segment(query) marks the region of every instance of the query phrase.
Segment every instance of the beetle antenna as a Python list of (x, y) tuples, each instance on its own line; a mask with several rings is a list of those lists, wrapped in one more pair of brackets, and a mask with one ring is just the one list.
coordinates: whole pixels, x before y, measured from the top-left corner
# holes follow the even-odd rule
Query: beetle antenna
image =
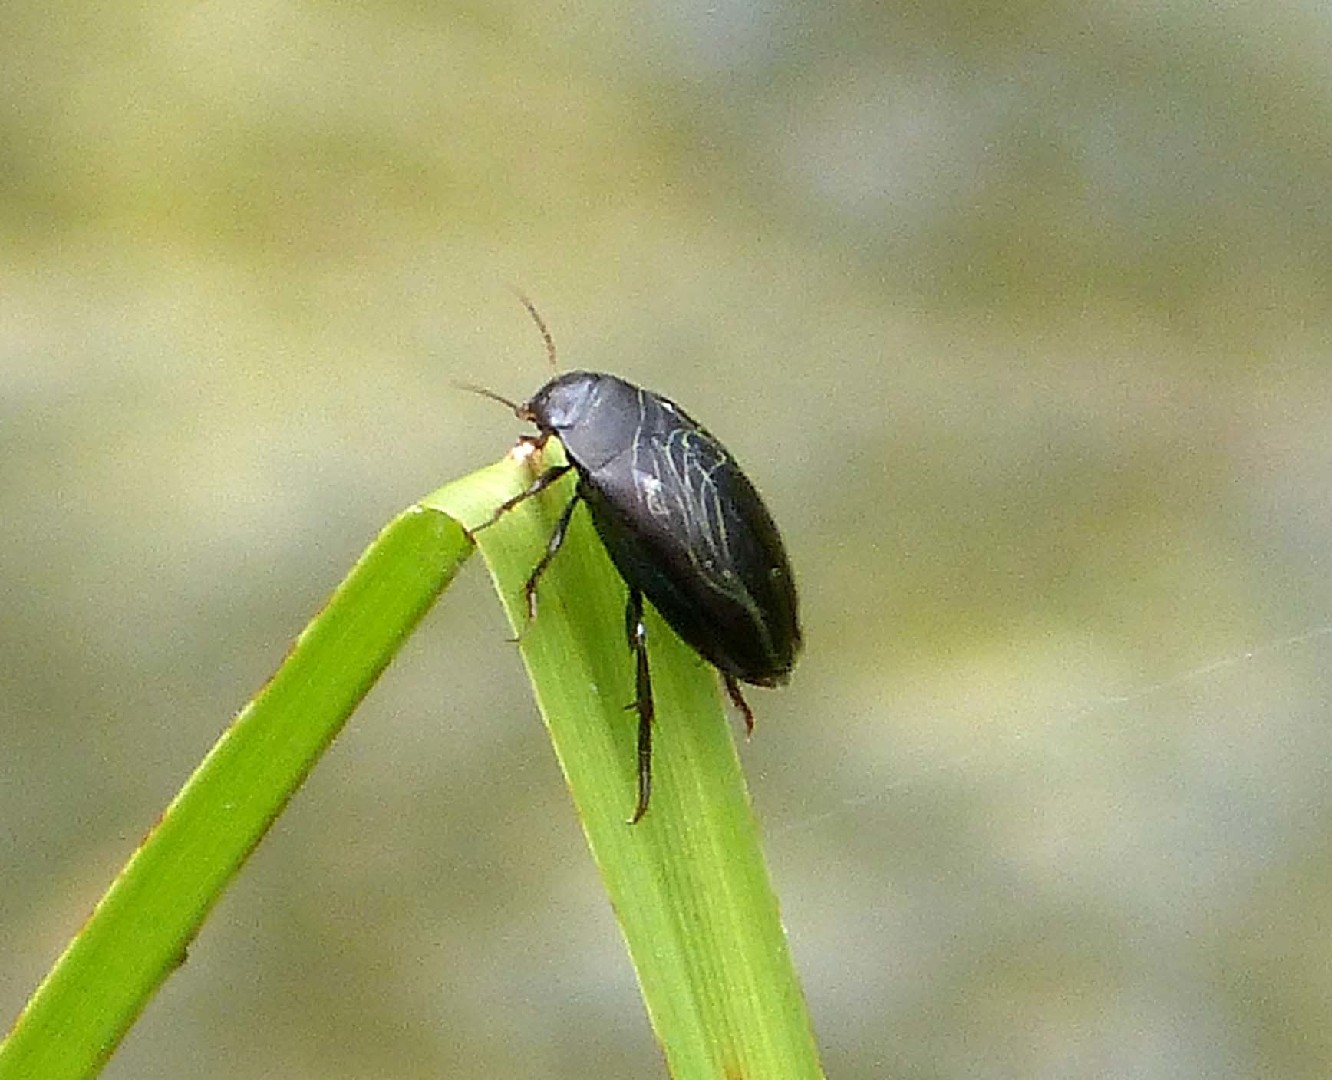
[(558, 365), (556, 355), (556, 350), (552, 335), (542, 317), (529, 297), (519, 289), (511, 286), (512, 290), (531, 316), (543, 338), (552, 370), (558, 372)]
[(454, 385), (459, 389), (474, 393), (481, 396), (505, 405), (516, 414), (521, 407), (509, 399), (484, 387), (466, 383), (455, 383)]

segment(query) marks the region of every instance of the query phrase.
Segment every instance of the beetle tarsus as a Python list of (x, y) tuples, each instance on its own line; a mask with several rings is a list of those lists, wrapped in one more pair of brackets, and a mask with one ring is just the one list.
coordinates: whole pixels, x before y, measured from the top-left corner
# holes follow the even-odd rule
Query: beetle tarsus
[(743, 696), (739, 683), (732, 675), (724, 675), (723, 677), (727, 692), (733, 705), (741, 712), (744, 721), (746, 737), (752, 736), (755, 722), (753, 712)]
[(629, 821), (631, 825), (638, 823), (646, 813), (651, 793), (651, 732), (654, 706), (648, 657), (646, 629), (643, 620), (643, 597), (641, 591), (631, 588), (626, 608), (626, 632), (629, 646), (635, 655), (636, 665), (636, 696), (632, 706), (638, 713), (637, 751), (638, 798), (633, 814)]

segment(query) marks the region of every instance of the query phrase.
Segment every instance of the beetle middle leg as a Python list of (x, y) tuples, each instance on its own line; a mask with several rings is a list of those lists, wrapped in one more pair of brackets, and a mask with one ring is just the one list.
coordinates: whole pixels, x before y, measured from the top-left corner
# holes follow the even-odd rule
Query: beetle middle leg
[(636, 710), (638, 717), (637, 746), (637, 768), (638, 790), (637, 802), (629, 824), (636, 824), (647, 811), (651, 790), (651, 730), (654, 713), (654, 706), (647, 650), (647, 637), (643, 617), (643, 596), (640, 590), (630, 587), (625, 615), (625, 627), (629, 646), (635, 657), (636, 665), (636, 688), (635, 701), (628, 707)]
[[(574, 510), (583, 496), (581, 490), (576, 490), (563, 510), (547, 542), (546, 550), (533, 569), (524, 585), (524, 593), (528, 622), (535, 620), (537, 604), (536, 592), (539, 581), (565, 540)], [(566, 471), (571, 466), (562, 466), (560, 470)]]

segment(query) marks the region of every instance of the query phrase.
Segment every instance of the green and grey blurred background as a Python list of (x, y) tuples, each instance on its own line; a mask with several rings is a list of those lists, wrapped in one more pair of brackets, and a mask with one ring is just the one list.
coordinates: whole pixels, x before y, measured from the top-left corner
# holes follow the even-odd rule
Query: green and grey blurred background
[[(457, 381), (521, 397), (548, 376), (540, 340), (508, 286), (530, 291), (553, 328), (565, 365), (612, 370), (676, 397), (732, 446), (782, 522), (802, 586), (808, 649), (788, 691), (752, 695), (761, 727), (742, 753), (830, 1077), (1310, 1077), (1332, 1075), (1332, 544), (1332, 11), (1326, 4), (804, 3), (513, 4), (149, 3), (6, 5), (0, 49), (0, 1015), (12, 1016), (179, 785), (382, 524), (418, 496), (503, 454), (522, 426)], [(475, 565), (431, 614), (259, 851), (104, 1074), (123, 1078), (644, 1077), (664, 1075), (626, 958), (483, 570)]]

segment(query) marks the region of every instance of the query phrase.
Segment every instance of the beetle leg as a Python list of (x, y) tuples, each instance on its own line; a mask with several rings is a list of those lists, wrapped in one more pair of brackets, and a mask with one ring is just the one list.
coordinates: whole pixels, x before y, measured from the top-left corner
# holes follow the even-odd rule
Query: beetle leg
[(551, 467), (542, 472), (525, 490), (501, 504), (486, 521), (470, 530), (474, 533), (491, 526), (505, 514), (521, 503), (538, 494), (567, 474), (574, 466), (566, 464)]
[[(574, 510), (582, 497), (581, 492), (576, 491), (562, 512), (548, 540), (545, 552), (532, 571), (524, 585), (524, 595), (526, 604), (528, 624), (536, 617), (536, 591), (539, 580), (564, 542)], [(561, 475), (572, 466), (560, 466)], [(548, 471), (543, 477), (550, 475)]]
[(625, 616), (628, 643), (636, 658), (636, 697), (631, 707), (638, 713), (637, 750), (637, 766), (638, 794), (636, 806), (629, 824), (635, 824), (646, 814), (651, 791), (651, 727), (654, 714), (654, 706), (648, 659), (646, 629), (643, 620), (643, 599), (641, 591), (630, 587)]
[(746, 736), (751, 736), (754, 728), (754, 716), (752, 711), (743, 696), (739, 683), (733, 676), (724, 674), (723, 677), (728, 694), (733, 704), (741, 713), (744, 719)]

